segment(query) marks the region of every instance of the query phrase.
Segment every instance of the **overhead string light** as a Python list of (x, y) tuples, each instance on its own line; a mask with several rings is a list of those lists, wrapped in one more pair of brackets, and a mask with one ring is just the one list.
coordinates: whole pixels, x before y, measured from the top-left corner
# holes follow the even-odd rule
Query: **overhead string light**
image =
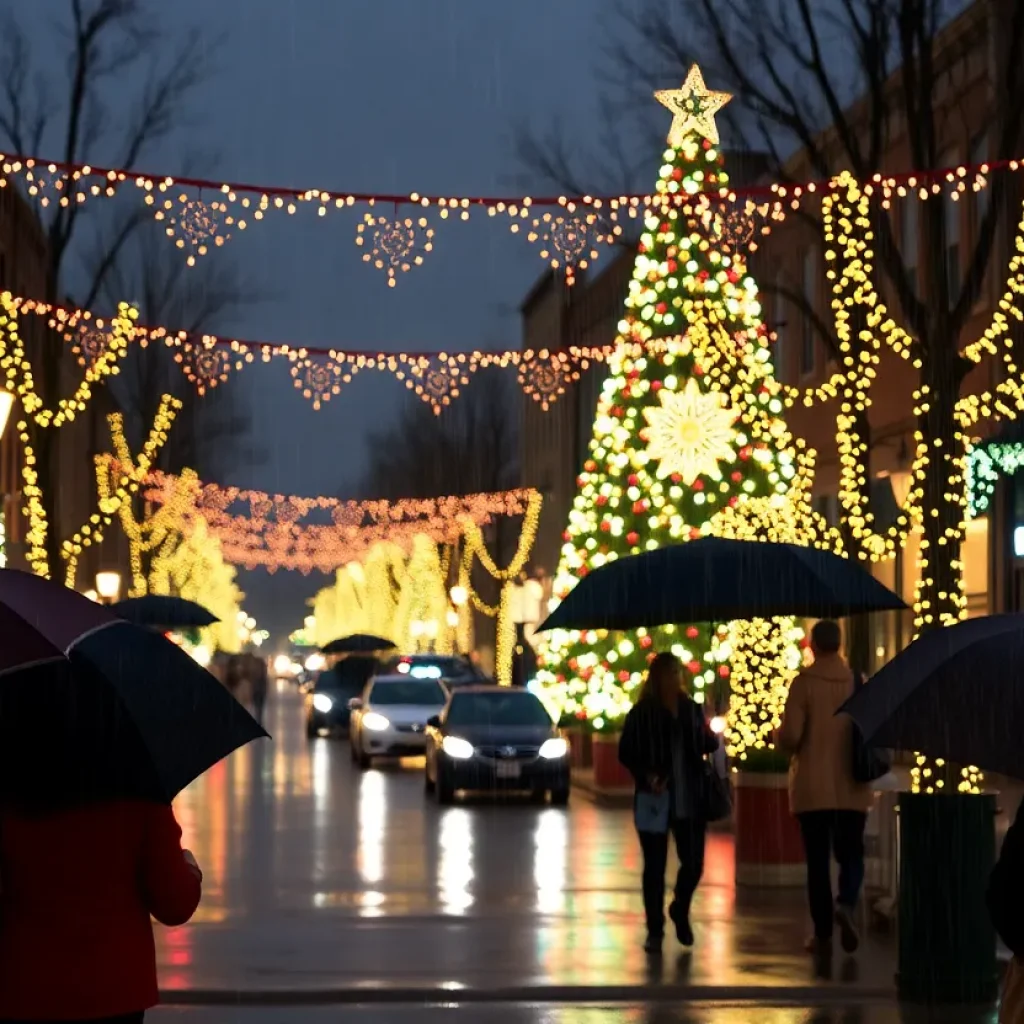
[[(564, 271), (568, 284), (623, 232), (623, 225), (667, 204), (664, 196), (643, 194), (492, 197), (356, 192), (237, 183), (49, 161), (33, 155), (0, 155), (0, 187), (18, 185), (44, 208), (54, 205), (66, 208), (103, 198), (124, 197), (134, 190), (190, 265), (271, 216), (310, 215), (319, 221), (354, 211), (360, 216), (355, 237), (366, 262), (385, 272), (388, 285), (394, 287), (399, 274), (422, 263), (424, 254), (433, 248), (438, 224), (455, 219), (466, 222), (475, 211), (505, 221), (512, 234), (525, 236), (552, 269)], [(741, 246), (752, 252), (760, 238), (812, 194), (833, 187), (834, 182), (812, 181), (798, 184), (774, 183), (735, 188), (708, 196), (697, 193), (672, 197), (669, 202), (685, 214), (711, 217), (721, 247)], [(1018, 171), (1019, 159), (892, 175), (876, 175), (861, 184), (875, 189), (885, 202), (917, 191), (927, 194), (949, 193), (953, 198), (985, 188), (993, 171)], [(382, 204), (396, 209), (395, 217), (383, 217), (375, 208)], [(659, 95), (668, 106), (672, 89)], [(401, 207), (416, 208), (406, 216)], [(687, 130), (700, 128), (692, 120)]]

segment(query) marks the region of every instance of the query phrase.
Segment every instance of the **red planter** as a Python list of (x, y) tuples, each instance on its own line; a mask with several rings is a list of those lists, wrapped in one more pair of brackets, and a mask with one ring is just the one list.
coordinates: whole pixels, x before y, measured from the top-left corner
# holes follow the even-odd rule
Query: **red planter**
[(564, 736), (570, 744), (570, 753), (571, 765), (574, 770), (590, 770), (593, 765), (592, 738), (592, 731), (583, 727), (570, 726), (562, 730)]
[(609, 793), (632, 792), (634, 785), (632, 776), (619, 762), (618, 753), (619, 734), (594, 733), (591, 742), (592, 747), (593, 775), (595, 788)]
[(740, 773), (733, 776), (736, 873), (736, 885), (779, 887), (804, 885), (806, 874), (803, 846), (798, 823), (789, 810), (787, 778), (785, 774)]

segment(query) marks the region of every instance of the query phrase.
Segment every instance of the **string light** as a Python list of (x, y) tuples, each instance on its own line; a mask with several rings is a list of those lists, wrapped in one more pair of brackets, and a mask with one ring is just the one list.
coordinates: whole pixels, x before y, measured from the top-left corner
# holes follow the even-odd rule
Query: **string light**
[[(511, 605), (514, 583), (526, 565), (535, 542), (542, 505), (542, 496), (537, 492), (531, 492), (525, 512), (517, 548), (509, 564), (503, 569), (499, 568), (487, 550), (480, 527), (471, 519), (464, 518), (465, 537), (459, 585), (469, 593), (475, 606), (483, 613), (496, 618), (496, 677), (499, 685), (511, 685), (513, 657), (516, 640), (516, 625), (511, 613)], [(471, 569), (475, 558), (486, 572), (502, 586), (497, 607), (485, 604), (471, 587)]]
[[(151, 469), (154, 460), (165, 443), (176, 416), (182, 407), (182, 401), (171, 395), (164, 393), (158, 406), (151, 429), (138, 457), (133, 459), (124, 432), (122, 415), (114, 413), (107, 417), (114, 452), (95, 456), (95, 471), (98, 501), (97, 510), (73, 535), (62, 542), (61, 555), (65, 562), (65, 584), (73, 589), (75, 585), (79, 558), (85, 549), (102, 542), (105, 530), (111, 523), (115, 515), (130, 516), (131, 499), (138, 491)], [(132, 573), (136, 588), (132, 597), (145, 592), (144, 578), (139, 591), (140, 567), (134, 547), (130, 547)], [(45, 558), (45, 551), (34, 551), (32, 558)]]

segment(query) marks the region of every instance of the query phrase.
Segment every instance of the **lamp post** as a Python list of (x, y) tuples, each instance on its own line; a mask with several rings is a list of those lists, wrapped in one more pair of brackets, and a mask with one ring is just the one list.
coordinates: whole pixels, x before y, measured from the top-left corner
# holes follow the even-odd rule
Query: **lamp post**
[(96, 573), (96, 591), (101, 602), (105, 604), (114, 604), (118, 599), (121, 587), (121, 573), (115, 570), (105, 570)]

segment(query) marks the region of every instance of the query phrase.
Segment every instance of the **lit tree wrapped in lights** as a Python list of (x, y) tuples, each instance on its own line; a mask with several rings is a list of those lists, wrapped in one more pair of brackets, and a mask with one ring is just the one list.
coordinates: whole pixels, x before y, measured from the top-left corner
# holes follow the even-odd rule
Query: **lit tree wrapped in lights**
[[(589, 454), (578, 480), (579, 489), (566, 531), (554, 592), (561, 598), (588, 572), (616, 558), (706, 534), (836, 545), (836, 539), (811, 511), (807, 493), (813, 455), (791, 436), (784, 421), (755, 283), (740, 253), (722, 240), (730, 196), (714, 116), (730, 96), (706, 90), (699, 68), (693, 67), (683, 88), (656, 94), (675, 115), (653, 203), (648, 206), (617, 345), (599, 402)], [(791, 620), (718, 626), (668, 626), (628, 633), (556, 632), (550, 636), (540, 679), (565, 716), (587, 720), (598, 730), (621, 720), (631, 705), (649, 659), (659, 650), (673, 650), (692, 668), (699, 693), (730, 687), (733, 751), (764, 746), (778, 718), (788, 679), (801, 663)]]

